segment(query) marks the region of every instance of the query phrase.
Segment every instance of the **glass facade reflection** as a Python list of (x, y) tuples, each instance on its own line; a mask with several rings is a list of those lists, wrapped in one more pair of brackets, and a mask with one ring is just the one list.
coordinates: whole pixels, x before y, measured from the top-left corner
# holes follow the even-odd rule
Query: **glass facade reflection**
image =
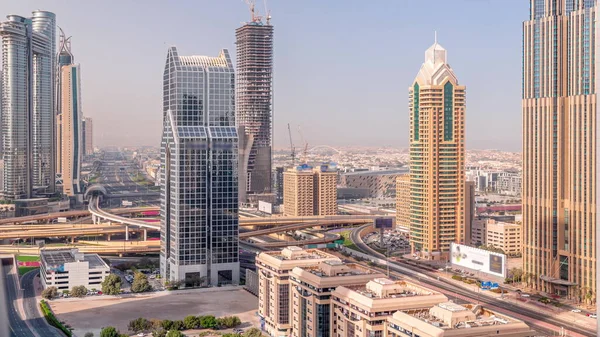
[(194, 56), (179, 56), (175, 47), (169, 49), (164, 75), (164, 115), (161, 157), (161, 273), (170, 280), (186, 281), (199, 274), (204, 283), (216, 284), (239, 283), (238, 241), (238, 137), (235, 126), (234, 107), (234, 70), (227, 50), (223, 50), (218, 57)]

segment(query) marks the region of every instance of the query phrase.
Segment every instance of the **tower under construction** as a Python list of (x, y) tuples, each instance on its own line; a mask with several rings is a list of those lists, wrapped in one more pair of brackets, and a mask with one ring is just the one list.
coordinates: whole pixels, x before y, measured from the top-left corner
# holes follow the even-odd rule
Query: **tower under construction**
[(236, 117), (239, 128), (240, 146), (240, 172), (239, 181), (240, 185), (239, 198), (242, 202), (247, 201), (247, 194), (271, 193), (272, 135), (272, 120), (273, 46), (273, 28), (270, 24), (270, 16), (266, 16), (266, 22), (263, 22), (263, 18), (254, 14), (254, 7), (251, 5), (252, 20), (236, 30), (237, 62), (236, 89)]

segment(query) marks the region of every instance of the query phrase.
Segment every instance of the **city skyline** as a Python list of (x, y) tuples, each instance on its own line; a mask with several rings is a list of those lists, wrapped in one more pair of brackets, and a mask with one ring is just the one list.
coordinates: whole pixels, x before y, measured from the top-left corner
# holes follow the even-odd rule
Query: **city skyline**
[[(403, 96), (405, 85), (412, 79), (413, 71), (408, 65), (419, 62), (423, 51), (437, 30), (441, 42), (448, 48), (455, 50), (451, 65), (475, 88), (470, 92), (471, 114), (466, 140), (467, 148), (496, 148), (506, 150), (519, 150), (521, 146), (520, 118), (520, 24), (526, 17), (528, 3), (515, 0), (513, 6), (505, 6), (505, 1), (478, 2), (465, 0), (448, 4), (438, 0), (441, 10), (435, 12), (430, 20), (422, 20), (424, 4), (385, 2), (375, 6), (353, 0), (344, 6), (309, 1), (300, 3), (269, 1), (277, 36), (275, 77), (274, 114), (274, 148), (284, 148), (289, 142), (285, 124), (301, 125), (309, 144), (389, 146), (408, 146), (406, 135), (395, 130), (408, 130), (408, 111)], [(61, 26), (77, 38), (78, 42), (74, 52), (85, 66), (86, 76), (82, 78), (84, 114), (95, 119), (97, 146), (106, 146), (122, 144), (159, 146), (161, 114), (157, 108), (161, 89), (153, 84), (160, 80), (161, 73), (154, 70), (162, 66), (161, 51), (172, 45), (179, 46), (185, 54), (202, 53), (221, 48), (235, 49), (235, 29), (250, 16), (247, 7), (238, 1), (205, 2), (202, 13), (217, 13), (191, 26), (183, 19), (151, 35), (129, 15), (138, 9), (126, 3), (73, 4), (67, 5), (58, 2), (21, 1), (4, 6), (0, 16), (42, 6), (58, 15)], [(188, 2), (172, 7), (149, 2), (146, 9), (149, 18), (165, 15), (187, 17), (198, 5)], [(493, 12), (504, 17), (497, 27), (487, 27), (486, 19), (478, 18), (458, 24), (444, 14), (448, 11), (466, 13)], [(98, 20), (107, 16), (126, 23), (128, 29), (99, 30), (93, 27), (103, 26)], [(505, 89), (500, 93), (482, 84), (486, 78), (496, 78)], [(321, 23), (320, 29), (307, 27), (304, 23), (309, 14)], [(368, 15), (376, 19), (368, 26), (353, 24)], [(115, 86), (111, 79), (124, 72), (132, 74)], [(94, 57), (99, 50), (119, 50), (105, 58)], [(331, 38), (338, 31), (347, 31), (353, 38)], [(141, 43), (139, 48), (126, 48), (135, 35)], [(98, 15), (86, 18), (76, 13), (94, 10)], [(210, 39), (198, 34), (209, 26), (211, 32)], [(302, 66), (308, 57), (314, 61), (309, 69)], [(490, 59), (503, 67), (485, 67)], [(386, 123), (368, 122), (373, 117), (384, 119)], [(144, 120), (147, 127), (137, 128), (139, 120)], [(318, 118), (322, 121), (320, 126), (310, 122)], [(299, 135), (294, 133), (295, 142), (300, 144)], [(489, 132), (489, 125), (494, 125), (494, 132)], [(118, 117), (122, 123), (111, 123)], [(480, 71), (470, 70), (471, 64)], [(351, 97), (362, 97), (357, 102)], [(358, 49), (356, 41), (362, 41)], [(195, 44), (204, 46), (199, 50)], [(364, 62), (370, 59), (378, 62)]]

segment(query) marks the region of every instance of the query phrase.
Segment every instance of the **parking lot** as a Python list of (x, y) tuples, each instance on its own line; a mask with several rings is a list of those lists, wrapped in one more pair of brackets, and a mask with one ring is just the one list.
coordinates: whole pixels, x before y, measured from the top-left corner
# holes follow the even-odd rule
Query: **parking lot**
[(102, 327), (115, 326), (123, 333), (127, 333), (127, 326), (130, 321), (139, 317), (176, 320), (183, 320), (186, 315), (213, 315), (217, 317), (232, 315), (238, 316), (242, 322), (242, 327), (259, 326), (258, 317), (256, 313), (258, 301), (256, 297), (239, 287), (225, 287), (221, 288), (208, 288), (192, 290), (166, 291), (120, 298), (111, 296), (94, 296), (81, 299), (62, 299), (50, 301), (51, 306), (58, 319), (65, 322), (75, 329), (74, 334), (81, 337), (87, 332), (93, 332), (95, 336), (99, 336)]

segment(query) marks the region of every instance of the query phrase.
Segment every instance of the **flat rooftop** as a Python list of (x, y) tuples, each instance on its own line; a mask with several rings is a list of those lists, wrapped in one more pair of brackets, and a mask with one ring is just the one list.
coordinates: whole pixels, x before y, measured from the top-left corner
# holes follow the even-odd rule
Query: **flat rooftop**
[(265, 252), (260, 254), (266, 254), (282, 261), (289, 260), (291, 261), (296, 260), (321, 259), (335, 258), (335, 256), (326, 253), (316, 249), (303, 249), (299, 247), (295, 246), (289, 246), (280, 251)]
[(347, 286), (345, 287), (365, 297), (378, 299), (391, 298), (400, 298), (420, 296), (429, 296), (434, 294), (434, 292), (410, 283), (403, 281), (395, 281), (385, 278), (375, 278), (367, 283), (366, 285), (356, 286)]
[(364, 176), (370, 176), (387, 175), (408, 174), (410, 170), (407, 166), (406, 168), (395, 169), (391, 170), (371, 171), (365, 171), (351, 172), (345, 173), (342, 175), (347, 176), (357, 176), (355, 175)]
[(497, 325), (502, 325), (517, 322), (505, 316), (490, 311), (478, 305), (468, 305), (464, 306), (450, 302), (445, 302), (437, 305), (430, 309), (418, 310), (408, 314), (414, 317), (437, 328), (446, 329), (461, 329), (481, 327)]
[(333, 277), (356, 276), (362, 275), (381, 274), (381, 273), (361, 266), (357, 264), (351, 263), (345, 263), (341, 261), (333, 260), (322, 261), (318, 266), (302, 267), (301, 269), (322, 278)]
[(47, 250), (45, 249), (41, 251), (41, 259), (43, 264), (48, 265), (63, 265), (67, 263), (80, 262), (87, 261), (90, 269), (109, 268), (103, 260), (96, 254), (87, 254), (79, 253), (77, 249)]

